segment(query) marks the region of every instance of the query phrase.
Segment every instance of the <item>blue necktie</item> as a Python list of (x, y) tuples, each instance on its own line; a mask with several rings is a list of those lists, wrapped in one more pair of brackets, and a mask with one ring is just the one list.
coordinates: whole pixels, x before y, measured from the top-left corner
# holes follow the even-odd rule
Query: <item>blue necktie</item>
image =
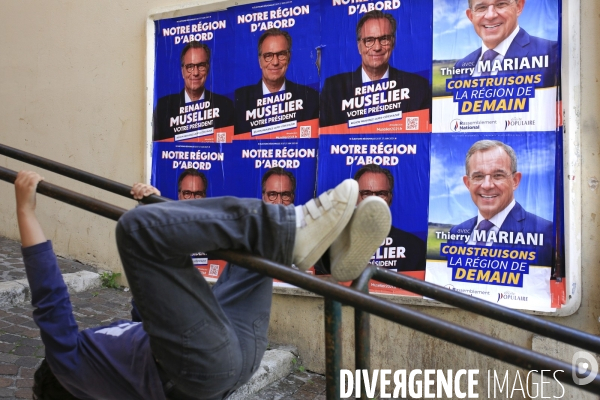
[[(486, 239), (487, 237), (487, 232), (495, 225), (488, 220), (482, 220), (479, 224), (477, 230), (481, 232), (482, 231), (486, 232)], [(487, 242), (488, 241), (479, 241), (475, 243), (477, 244), (475, 245), (481, 246), (485, 246)]]
[[(491, 61), (497, 57), (499, 53), (492, 49), (488, 49), (483, 55), (482, 60), (481, 60), (484, 65), (486, 61)], [(490, 69), (489, 71), (485, 71), (481, 73), (481, 76), (490, 76), (491, 74), (491, 70), (492, 64), (490, 63)]]

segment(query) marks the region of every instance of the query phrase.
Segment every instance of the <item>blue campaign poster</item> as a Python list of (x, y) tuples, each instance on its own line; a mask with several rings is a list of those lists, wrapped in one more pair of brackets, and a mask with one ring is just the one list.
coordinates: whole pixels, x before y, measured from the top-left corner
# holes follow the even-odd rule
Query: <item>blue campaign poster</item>
[(319, 144), (320, 148), (318, 170), (318, 193), (335, 186), (345, 179), (357, 179), (359, 186), (359, 202), (364, 196), (379, 195), (389, 204), (392, 216), (392, 229), (386, 240), (370, 262), (376, 265), (399, 271), (425, 270), (425, 244), (427, 236), (427, 205), (429, 194), (429, 135), (418, 134), (390, 135), (340, 135), (322, 135)]
[(331, 2), (322, 2), (321, 88), (320, 133), (401, 133), (430, 132), (431, 89), (431, 37), (432, 1), (401, 1), (397, 0), (368, 2), (363, 3), (335, 0)]
[[(234, 162), (226, 164), (225, 175), (230, 176), (236, 176), (235, 182), (228, 187), (229, 194), (240, 197), (262, 198), (268, 201), (263, 189), (267, 192), (274, 190), (279, 192), (292, 191), (292, 201), (288, 204), (303, 204), (315, 196), (317, 148), (317, 139), (303, 139), (301, 140), (274, 140), (270, 141), (262, 140), (234, 141), (228, 148)], [(269, 180), (270, 170), (277, 170), (276, 176)], [(273, 180), (284, 187), (271, 188)]]
[(493, 134), (432, 134), (429, 230), (426, 279), (482, 298), (525, 309), (550, 309), (552, 302), (550, 281), (555, 250), (555, 151), (556, 135), (554, 131)]
[(234, 54), (234, 38), (228, 11), (167, 19), (156, 21), (155, 71), (153, 105), (153, 140), (171, 142), (232, 142), (234, 115), (233, 104), (233, 88), (230, 77), (233, 73), (233, 67), (230, 61)]
[(184, 171), (191, 169), (195, 170), (202, 178), (203, 182), (198, 190), (205, 191), (205, 197), (215, 197), (229, 195), (230, 191), (225, 175), (225, 166), (231, 162), (230, 158), (231, 152), (228, 144), (198, 143), (189, 144), (171, 143), (154, 143), (153, 150), (153, 166), (151, 184), (159, 189), (162, 195), (175, 200), (178, 199), (178, 184), (179, 178)]
[(235, 122), (235, 140), (246, 139), (271, 139), (316, 138), (318, 134), (318, 97), (319, 81), (318, 60), (320, 12), (319, 2), (315, 0), (294, 0), (283, 2), (267, 2), (235, 7), (231, 9), (235, 23), (236, 46), (235, 69), (244, 73), (234, 74), (236, 115)]

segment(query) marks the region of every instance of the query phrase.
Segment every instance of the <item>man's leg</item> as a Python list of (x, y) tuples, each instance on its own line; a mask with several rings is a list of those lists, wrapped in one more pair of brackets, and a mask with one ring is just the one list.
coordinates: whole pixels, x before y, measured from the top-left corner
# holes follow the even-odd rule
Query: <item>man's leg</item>
[(237, 334), (243, 356), (243, 363), (240, 384), (249, 380), (259, 366), (268, 343), (267, 334), (270, 316), (272, 297), (272, 278), (233, 264), (228, 264), (217, 282), (213, 288), (213, 292), (219, 304), (233, 326)]
[[(252, 368), (256, 354), (248, 354), (246, 339), (239, 342), (235, 318), (231, 321), (226, 315), (206, 282), (192, 264), (189, 254), (220, 249), (231, 249), (245, 251), (287, 265), (291, 265), (296, 231), (294, 207), (272, 206), (256, 199), (226, 198), (164, 203), (140, 207), (125, 214), (117, 224), (117, 243), (126, 274), (151, 343), (154, 356), (179, 389), (191, 395), (201, 395), (207, 398), (219, 398), (238, 383), (248, 367)], [(255, 289), (259, 293), (266, 293), (265, 287), (270, 286), (270, 279), (256, 277)], [(226, 295), (223, 304), (227, 306)], [(270, 306), (270, 289), (268, 294)]]

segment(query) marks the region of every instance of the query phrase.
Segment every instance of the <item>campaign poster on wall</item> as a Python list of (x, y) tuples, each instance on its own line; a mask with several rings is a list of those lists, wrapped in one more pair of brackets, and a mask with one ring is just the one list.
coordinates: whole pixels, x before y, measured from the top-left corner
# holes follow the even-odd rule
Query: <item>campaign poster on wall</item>
[[(359, 185), (359, 203), (364, 198), (374, 195), (381, 197), (388, 203), (392, 216), (392, 227), (386, 238), (372, 257), (369, 263), (395, 272), (404, 273), (424, 280), (427, 231), (427, 204), (429, 196), (429, 147), (430, 139), (428, 134), (376, 135), (370, 134), (321, 135), (320, 142), (318, 192), (324, 191), (337, 185), (345, 179), (356, 179)], [(398, 294), (408, 293), (383, 283), (372, 281), (370, 287), (371, 292)], [(327, 269), (320, 271), (316, 267), (317, 273), (327, 274)]]
[(317, 139), (307, 140), (290, 139), (286, 140), (261, 140), (235, 141), (227, 147), (234, 162), (226, 164), (225, 175), (230, 176), (236, 176), (234, 183), (228, 187), (228, 194), (239, 197), (262, 198), (265, 202), (301, 205), (315, 197), (315, 186), (318, 146)]
[[(229, 144), (207, 143), (190, 143), (156, 142), (153, 145), (153, 159), (151, 179), (151, 184), (161, 191), (161, 195), (179, 201), (183, 201), (201, 198), (208, 198), (228, 195), (230, 182), (226, 180), (225, 171), (225, 166), (229, 161), (231, 153), (228, 149)], [(227, 263), (222, 260), (209, 259), (206, 254), (197, 253), (192, 255), (192, 262), (208, 280), (217, 280)]]
[(234, 44), (233, 30), (226, 11), (156, 21), (155, 69), (152, 131), (153, 141), (170, 142), (202, 142), (221, 143), (232, 142), (234, 117), (231, 78), (233, 71), (231, 60), (233, 56)]
[(235, 63), (236, 73), (233, 80), (235, 84), (235, 140), (246, 139), (283, 139), (314, 138), (318, 137), (318, 100), (319, 78), (317, 63), (318, 48), (320, 43), (320, 11), (319, 2), (314, 0), (290, 0), (292, 1), (259, 3), (231, 8), (235, 24), (234, 29), (237, 40), (235, 50)]
[(432, 1), (402, 0), (355, 2), (334, 0), (322, 3), (321, 88), (320, 134), (356, 133), (360, 134), (407, 133), (430, 132), (431, 84)]
[(466, 0), (439, 0), (434, 2), (433, 45), (433, 133), (464, 132), (471, 133), (490, 132), (554, 131), (561, 123), (559, 82), (560, 78), (560, 0), (497, 1), (492, 7), (483, 2), (474, 2), (470, 9)]
[(433, 134), (431, 145), (431, 169), (426, 280), (469, 295), (513, 308), (544, 311), (552, 311), (551, 281), (555, 239), (555, 154), (556, 132), (549, 131), (487, 134)]

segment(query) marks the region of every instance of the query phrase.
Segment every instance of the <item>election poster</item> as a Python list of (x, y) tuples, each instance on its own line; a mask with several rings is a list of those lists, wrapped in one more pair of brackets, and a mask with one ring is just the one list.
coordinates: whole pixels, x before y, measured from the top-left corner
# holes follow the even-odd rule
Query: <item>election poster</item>
[(193, 142), (228, 143), (232, 140), (234, 116), (232, 96), (234, 88), (230, 86), (233, 71), (230, 60), (233, 56), (234, 40), (233, 34), (227, 11), (204, 14), (156, 21), (155, 72), (152, 131), (153, 141), (170, 142)]
[[(393, 220), (389, 234), (371, 259), (370, 263), (395, 272), (410, 274), (424, 280), (428, 190), (429, 158), (431, 95), (431, 33), (432, 3), (415, 1), (386, 1), (361, 3), (338, 1), (322, 4), (322, 23), (320, 128), (318, 170), (318, 192), (337, 185), (344, 179), (357, 179), (360, 191), (359, 202), (368, 196), (376, 195), (384, 199), (390, 207)], [(408, 293), (373, 280), (369, 286), (372, 292), (397, 294)], [(324, 268), (316, 267), (317, 274), (328, 272), (326, 259)]]
[(561, 124), (561, 110), (559, 85), (560, 79), (560, 0), (498, 1), (491, 9), (487, 4), (474, 2), (474, 7), (470, 9), (466, 0), (440, 0), (434, 2), (433, 41), (433, 133), (464, 132), (471, 133), (494, 132), (553, 131)]
[(427, 263), (426, 280), (457, 291), (513, 308), (544, 311), (552, 311), (551, 282), (555, 240), (555, 151), (556, 135), (554, 131), (485, 134), (454, 134), (432, 135), (429, 213), (429, 230), (427, 244)]
[[(386, 238), (371, 258), (369, 263), (395, 272), (405, 273), (424, 280), (427, 231), (427, 205), (429, 194), (429, 187), (422, 182), (429, 182), (429, 134), (380, 135), (366, 134), (321, 135), (320, 142), (318, 192), (334, 187), (345, 179), (356, 179), (359, 187), (359, 204), (364, 198), (375, 195), (385, 200), (390, 208), (392, 216), (392, 226)], [(372, 281), (370, 287), (371, 291), (381, 293), (404, 294), (406, 293), (388, 285)], [(320, 269), (317, 265), (316, 270), (317, 274), (328, 274), (328, 268)]]
[(234, 77), (235, 88), (235, 140), (246, 139), (309, 139), (318, 137), (318, 100), (319, 78), (317, 63), (318, 49), (320, 42), (320, 2), (313, 0), (292, 1), (259, 3), (231, 8), (235, 22), (234, 31), (237, 39), (235, 50), (235, 67), (237, 72)]
[(322, 4), (321, 86), (320, 134), (356, 133), (361, 134), (407, 133), (430, 132), (431, 86), (432, 1), (398, 0), (363, 2), (334, 0)]
[(318, 1), (267, 2), (231, 8), (236, 38), (235, 70), (245, 72), (235, 74), (235, 124), (232, 151), (234, 161), (226, 172), (230, 176), (244, 176), (231, 187), (231, 194), (242, 197), (257, 197), (274, 204), (302, 204), (315, 196), (316, 166), (318, 143), (318, 92), (319, 78), (317, 66), (317, 49), (319, 42), (320, 7)]
[[(155, 142), (153, 148), (153, 158), (151, 180), (151, 184), (161, 191), (161, 195), (178, 201), (184, 201), (203, 198), (208, 198), (228, 195), (229, 190), (226, 183), (225, 176), (226, 154), (230, 153), (225, 150), (230, 145), (214, 143), (195, 143)], [(208, 280), (216, 280), (223, 271), (226, 261), (209, 259), (205, 253), (192, 254), (192, 262)]]

